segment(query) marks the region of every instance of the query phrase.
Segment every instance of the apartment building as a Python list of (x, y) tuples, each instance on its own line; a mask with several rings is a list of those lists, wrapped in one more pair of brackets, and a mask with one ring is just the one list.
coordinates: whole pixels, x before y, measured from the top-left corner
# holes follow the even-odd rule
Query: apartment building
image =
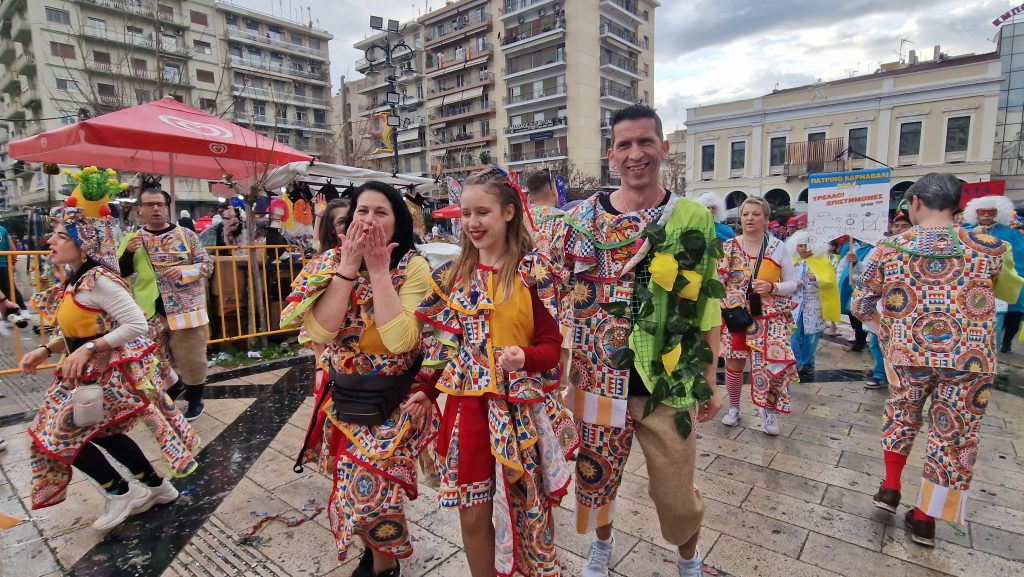
[(333, 131), (328, 125), (331, 104), (330, 67), (328, 44), (333, 37), (327, 31), (245, 8), (239, 5), (217, 2), (216, 7), (224, 55), (225, 84), (233, 102), (230, 116), (237, 123), (278, 141), (315, 156), (330, 154), (335, 146)]
[(690, 197), (711, 190), (724, 197), (728, 208), (738, 206), (747, 196), (760, 196), (777, 205), (789, 205), (807, 200), (807, 175), (812, 173), (889, 166), (893, 168), (891, 198), (897, 201), (911, 184), (925, 174), (935, 171), (951, 172), (967, 183), (989, 180), (993, 171), (993, 146), (1002, 77), (998, 52), (949, 58), (936, 46), (931, 60), (921, 61), (913, 51), (907, 63), (886, 65), (876, 73), (773, 92), (757, 98), (691, 108), (687, 112), (687, 190)]
[[(206, 110), (217, 110), (221, 76), (212, 0), (147, 0), (123, 1), (105, 0), (4, 0), (0, 5), (0, 62), (4, 68), (0, 83), (9, 124), (5, 139), (0, 139), (0, 161), (7, 170), (4, 195), (8, 208), (47, 203), (47, 184), (58, 189), (64, 180), (55, 176), (49, 184), (37, 166), (16, 163), (7, 157), (7, 140), (21, 138), (77, 121), (81, 112), (94, 115), (168, 96)], [(204, 194), (206, 184), (183, 178), (175, 186), (186, 196)]]
[(1022, 149), (1022, 129), (1024, 129), (1024, 23), (1016, 24), (1011, 22), (1001, 25), (998, 48), (1002, 79), (999, 89), (998, 111), (996, 117), (995, 138), (993, 154), (992, 179), (1005, 181), (1005, 194), (1015, 201), (1024, 201), (1024, 157), (1021, 153)]

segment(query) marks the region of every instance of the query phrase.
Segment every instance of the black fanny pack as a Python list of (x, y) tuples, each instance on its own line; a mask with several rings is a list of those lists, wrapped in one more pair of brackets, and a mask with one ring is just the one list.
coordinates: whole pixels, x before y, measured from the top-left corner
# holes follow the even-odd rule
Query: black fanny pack
[(380, 425), (394, 412), (409, 393), (422, 363), (422, 356), (418, 356), (413, 364), (405, 373), (397, 375), (365, 375), (337, 373), (332, 367), (329, 374), (334, 416), (338, 421), (369, 426)]

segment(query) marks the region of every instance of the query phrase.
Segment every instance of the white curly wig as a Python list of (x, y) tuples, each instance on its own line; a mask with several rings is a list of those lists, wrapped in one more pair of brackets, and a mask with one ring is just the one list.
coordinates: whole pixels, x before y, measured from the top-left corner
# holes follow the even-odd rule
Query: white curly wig
[(980, 209), (996, 209), (997, 213), (995, 221), (1000, 224), (1009, 226), (1015, 210), (1012, 201), (1003, 195), (993, 195), (976, 198), (968, 202), (963, 213), (963, 218), (966, 223), (973, 225), (978, 225), (978, 219), (977, 211)]
[(819, 242), (812, 244), (809, 243), (809, 234), (804, 230), (800, 230), (795, 232), (790, 236), (785, 241), (788, 252), (793, 259), (799, 258), (797, 251), (797, 246), (801, 244), (808, 244), (811, 251), (814, 256), (826, 256), (829, 251), (829, 246), (828, 242)]
[(726, 206), (723, 198), (716, 193), (710, 191), (706, 191), (698, 196), (696, 200), (708, 208), (711, 212), (716, 222), (724, 222), (726, 215)]

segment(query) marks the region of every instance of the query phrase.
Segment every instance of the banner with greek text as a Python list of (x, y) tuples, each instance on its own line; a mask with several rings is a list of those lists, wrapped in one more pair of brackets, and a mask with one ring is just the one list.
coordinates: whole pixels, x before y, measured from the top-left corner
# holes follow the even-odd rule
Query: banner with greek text
[(873, 245), (885, 238), (887, 229), (890, 194), (891, 168), (813, 174), (808, 177), (808, 231), (811, 242), (828, 241), (846, 235)]

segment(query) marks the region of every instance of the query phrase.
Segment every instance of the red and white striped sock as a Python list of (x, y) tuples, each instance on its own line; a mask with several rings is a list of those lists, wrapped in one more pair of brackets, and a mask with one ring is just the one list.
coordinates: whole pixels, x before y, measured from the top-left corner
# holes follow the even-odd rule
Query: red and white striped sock
[(725, 379), (729, 398), (730, 406), (738, 408), (740, 406), (743, 383), (743, 372), (735, 372), (727, 369), (725, 373)]

